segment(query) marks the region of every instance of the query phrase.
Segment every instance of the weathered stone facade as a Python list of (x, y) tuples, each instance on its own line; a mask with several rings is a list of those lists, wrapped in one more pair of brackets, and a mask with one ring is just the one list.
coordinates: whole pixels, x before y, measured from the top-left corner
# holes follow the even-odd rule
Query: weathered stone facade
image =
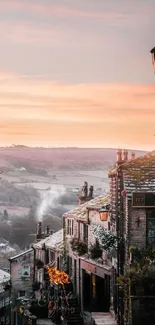
[(131, 246), (135, 246), (139, 248), (147, 246), (146, 245), (146, 210), (144, 209), (132, 209), (130, 213), (129, 220), (130, 218), (129, 227), (129, 247)]
[(1, 324), (9, 325), (10, 323), (10, 274), (0, 269), (0, 321), (4, 323)]
[[(116, 282), (116, 276), (124, 275), (124, 269), (130, 266), (130, 252), (131, 247), (144, 248), (148, 246), (148, 233), (151, 237), (151, 232), (155, 233), (155, 230), (151, 229), (149, 234), (148, 223), (148, 213), (150, 208), (150, 213), (155, 216), (155, 206), (153, 207), (154, 211), (151, 212), (151, 207), (145, 206), (145, 201), (143, 205), (139, 204), (136, 208), (133, 204), (133, 197), (134, 193), (140, 195), (147, 193), (153, 193), (155, 190), (155, 179), (154, 175), (155, 165), (155, 153), (150, 154), (136, 159), (134, 155), (132, 155), (130, 160), (128, 160), (128, 156), (125, 152), (122, 158), (122, 151), (118, 149), (117, 161), (115, 167), (109, 172), (110, 184), (110, 210), (111, 222), (113, 231), (118, 235), (119, 242), (116, 259), (113, 260), (113, 264), (115, 269), (115, 276), (114, 282)], [(115, 308), (118, 320), (118, 324), (125, 324), (132, 325), (138, 323), (133, 323), (130, 317), (132, 313), (132, 306), (130, 296), (130, 289), (127, 293), (127, 295), (122, 298), (117, 285), (117, 290), (113, 289), (114, 295), (114, 300), (116, 301)], [(139, 313), (140, 311), (140, 302), (139, 304)]]
[(10, 258), (10, 264), (11, 280), (11, 284), (12, 288), (11, 288), (13, 303), (17, 304), (16, 303), (16, 300), (18, 297), (27, 295), (28, 296), (32, 295), (33, 291), (33, 287), (32, 287), (34, 279), (34, 251), (35, 250), (31, 249), (27, 251), (25, 251), (25, 252)]
[[(89, 298), (95, 299), (96, 291), (96, 285), (97, 287), (96, 279), (106, 279), (107, 275), (110, 279), (111, 269), (111, 262), (108, 258), (106, 252), (103, 252), (102, 257), (97, 259), (91, 259), (89, 252), (90, 246), (96, 243), (96, 241), (93, 232), (93, 227), (96, 225), (100, 225), (107, 230), (109, 227), (109, 219), (105, 221), (101, 221), (99, 211), (104, 204), (108, 204), (109, 198), (108, 196), (106, 197), (99, 197), (92, 200), (70, 211), (63, 216), (64, 220), (64, 241), (67, 251), (69, 258), (69, 274), (73, 280), (73, 285), (74, 291), (78, 294), (79, 300), (81, 303), (81, 308), (83, 311), (84, 305), (84, 291), (87, 291), (88, 289), (85, 285), (85, 273), (90, 277), (90, 287), (93, 293), (89, 292)], [(80, 256), (78, 252), (72, 250), (71, 242), (73, 238), (76, 238), (80, 241), (86, 244), (88, 248), (88, 253)], [(110, 289), (110, 283), (106, 282), (109, 287), (109, 291)], [(109, 298), (107, 295), (107, 302)], [(96, 308), (92, 306), (89, 308)]]

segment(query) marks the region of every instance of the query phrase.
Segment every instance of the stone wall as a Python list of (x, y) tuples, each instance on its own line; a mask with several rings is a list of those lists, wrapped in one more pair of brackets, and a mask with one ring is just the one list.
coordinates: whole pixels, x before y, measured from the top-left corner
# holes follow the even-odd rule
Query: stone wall
[(129, 246), (135, 246), (140, 248), (145, 246), (146, 244), (146, 213), (145, 209), (138, 208), (136, 209), (131, 209), (129, 220)]
[(130, 325), (146, 325), (146, 324), (150, 325), (154, 325), (155, 323), (155, 297), (151, 297), (131, 297), (132, 315), (132, 324)]
[[(32, 250), (31, 252), (23, 254), (24, 255), (18, 255), (20, 256), (15, 258), (17, 259), (12, 259), (11, 264), (11, 277), (12, 291), (12, 295), (15, 297), (17, 297), (19, 292), (25, 291), (25, 293), (30, 294), (32, 294), (32, 288), (34, 273), (34, 251)], [(29, 272), (30, 270), (30, 274)]]

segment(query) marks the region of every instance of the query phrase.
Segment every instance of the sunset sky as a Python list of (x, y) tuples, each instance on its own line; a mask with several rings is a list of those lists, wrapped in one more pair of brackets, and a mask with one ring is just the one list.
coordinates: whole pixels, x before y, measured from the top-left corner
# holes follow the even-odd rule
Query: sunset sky
[(22, 144), (34, 146), (44, 146), (115, 147), (124, 147), (150, 150), (155, 149), (155, 76), (152, 65), (150, 51), (155, 45), (155, 0), (57, 0), (0, 0), (0, 38), (1, 42), (0, 61), (0, 128), (1, 132), (0, 145)]

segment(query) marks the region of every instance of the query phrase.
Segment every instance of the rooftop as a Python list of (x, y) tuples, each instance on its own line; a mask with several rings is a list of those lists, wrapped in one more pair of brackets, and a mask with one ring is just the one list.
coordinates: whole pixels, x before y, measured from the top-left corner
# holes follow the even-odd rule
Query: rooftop
[(143, 174), (147, 172), (151, 169), (155, 169), (155, 151), (152, 151), (142, 156), (132, 159), (126, 160), (128, 161), (123, 161), (117, 165), (109, 171), (109, 175), (113, 174), (120, 169), (124, 170), (129, 171), (129, 169), (136, 170), (140, 168), (141, 168), (141, 173), (143, 169)]
[(30, 253), (34, 250), (32, 248), (28, 250), (20, 253), (17, 255), (9, 258), (9, 261), (11, 261), (25, 255)]
[(0, 270), (0, 284), (5, 283), (3, 282), (8, 282), (10, 279), (10, 274), (9, 273), (4, 271), (1, 269)]
[(103, 205), (107, 205), (109, 203), (110, 197), (108, 193), (106, 196), (99, 196), (85, 203), (80, 205), (73, 209), (68, 212), (67, 212), (62, 216), (67, 217), (72, 217), (83, 220), (83, 221), (87, 220), (88, 214), (88, 210), (99, 210)]
[(111, 170), (110, 171), (108, 176), (113, 175), (120, 169), (123, 173), (124, 187), (126, 190), (127, 196), (131, 196), (131, 193), (135, 191), (148, 192), (154, 192), (155, 190), (155, 151), (150, 152), (145, 155), (134, 159), (132, 159), (127, 161), (117, 166)]
[(34, 248), (38, 248), (42, 249), (43, 245), (44, 245), (49, 248), (54, 249), (59, 248), (63, 241), (63, 229), (60, 230), (54, 233), (48, 237), (47, 237), (44, 239), (38, 242), (33, 245)]

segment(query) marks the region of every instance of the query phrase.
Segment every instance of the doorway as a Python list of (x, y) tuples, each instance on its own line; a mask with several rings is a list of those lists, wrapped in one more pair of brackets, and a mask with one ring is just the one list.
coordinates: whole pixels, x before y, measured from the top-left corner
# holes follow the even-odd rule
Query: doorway
[(106, 275), (105, 274), (105, 278), (103, 278), (96, 276), (96, 312), (109, 312), (110, 304), (110, 276)]
[(91, 294), (91, 279), (90, 274), (86, 273), (83, 269), (83, 306), (84, 310), (90, 311), (88, 310), (90, 310)]

